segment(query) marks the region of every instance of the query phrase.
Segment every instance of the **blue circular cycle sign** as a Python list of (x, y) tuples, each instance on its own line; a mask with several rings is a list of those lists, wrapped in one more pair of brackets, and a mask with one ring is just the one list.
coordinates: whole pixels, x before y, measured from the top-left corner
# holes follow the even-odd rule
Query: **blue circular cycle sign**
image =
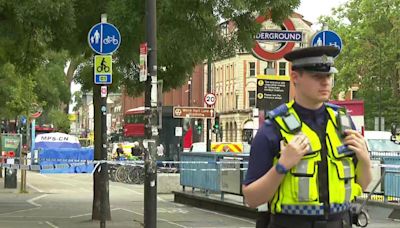
[(98, 23), (91, 28), (88, 34), (88, 41), (89, 45), (93, 51), (99, 54), (110, 54), (117, 50), (119, 48), (121, 41), (121, 37), (120, 33), (117, 28), (113, 25), (108, 23)]
[(316, 33), (311, 42), (311, 46), (334, 46), (340, 49), (341, 51), (342, 47), (342, 41), (340, 37), (336, 32), (329, 30), (326, 30)]

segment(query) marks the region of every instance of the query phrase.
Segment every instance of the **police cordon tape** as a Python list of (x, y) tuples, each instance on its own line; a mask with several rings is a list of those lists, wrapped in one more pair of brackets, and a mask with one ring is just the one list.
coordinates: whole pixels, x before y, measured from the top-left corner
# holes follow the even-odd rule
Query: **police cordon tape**
[[(57, 169), (69, 168), (74, 167), (85, 165), (95, 165), (95, 169), (99, 164), (103, 163), (107, 163), (112, 165), (127, 166), (143, 166), (146, 162), (142, 160), (89, 160), (67, 159), (36, 159), (28, 158), (22, 159), (16, 158), (10, 159), (13, 160), (12, 164), (7, 162), (3, 162), (3, 157), (0, 156), (1, 161), (0, 164), (0, 168), (4, 168), (22, 170), (30, 170), (35, 171)], [(168, 168), (181, 170), (182, 171), (234, 171), (239, 170), (244, 171), (248, 168), (225, 167), (217, 168), (201, 168), (189, 167), (191, 168), (181, 167), (178, 168), (174, 167), (170, 167), (164, 166), (167, 165), (176, 165), (180, 164), (197, 165), (239, 165), (248, 164), (248, 161), (242, 161), (238, 160), (234, 161), (223, 161), (156, 161), (157, 165), (165, 165), (159, 168), (168, 169)], [(65, 162), (62, 164), (51, 164), (41, 165), (37, 164), (31, 165), (18, 164), (14, 164), (14, 160), (24, 161), (33, 160), (36, 162), (42, 161), (51, 162)], [(399, 169), (400, 173), (400, 165), (396, 164), (374, 164), (370, 167), (378, 167), (392, 169)]]

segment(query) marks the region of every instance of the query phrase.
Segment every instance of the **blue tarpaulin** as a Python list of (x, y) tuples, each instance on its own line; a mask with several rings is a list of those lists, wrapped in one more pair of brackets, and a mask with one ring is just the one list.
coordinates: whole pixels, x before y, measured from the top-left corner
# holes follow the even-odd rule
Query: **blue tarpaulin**
[(66, 134), (62, 133), (59, 133), (55, 132), (57, 133), (50, 133), (37, 135), (35, 139), (35, 149), (44, 148), (81, 148), (80, 142), (76, 136)]
[[(81, 163), (84, 161), (93, 161), (94, 157), (94, 152), (93, 148), (82, 148), (78, 149), (70, 148), (43, 148), (39, 150), (38, 157), (40, 162), (39, 164), (46, 167), (46, 169), (43, 169), (39, 172), (44, 173), (88, 173), (92, 172), (94, 165), (92, 164), (83, 164), (83, 165), (67, 167), (67, 165), (75, 163)], [(82, 160), (80, 161), (68, 161), (70, 162), (62, 161), (53, 161), (57, 159), (62, 160)], [(55, 166), (55, 169), (47, 169), (49, 164)], [(43, 159), (54, 160), (52, 161), (43, 161)], [(64, 166), (61, 168), (57, 168), (57, 166)]]

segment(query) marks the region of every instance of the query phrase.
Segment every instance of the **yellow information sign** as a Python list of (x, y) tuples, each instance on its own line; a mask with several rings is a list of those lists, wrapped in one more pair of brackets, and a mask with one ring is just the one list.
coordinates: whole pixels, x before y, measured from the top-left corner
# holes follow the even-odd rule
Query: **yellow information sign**
[(108, 74), (106, 75), (112, 74), (112, 56), (110, 55), (95, 55), (95, 64), (94, 68), (95, 74), (99, 75), (104, 74)]

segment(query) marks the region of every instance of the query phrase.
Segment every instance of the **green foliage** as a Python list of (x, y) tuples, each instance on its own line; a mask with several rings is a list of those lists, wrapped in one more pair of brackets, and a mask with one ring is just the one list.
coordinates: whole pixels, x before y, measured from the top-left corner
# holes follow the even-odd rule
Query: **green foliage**
[[(163, 89), (167, 91), (180, 86), (187, 81), (193, 70), (194, 66), (209, 58), (216, 59), (231, 55), (239, 48), (251, 49), (253, 42), (253, 37), (259, 30), (259, 26), (255, 21), (255, 16), (262, 12), (272, 11), (272, 16), (275, 21), (281, 21), (290, 14), (292, 9), (300, 4), (298, 0), (283, 1), (247, 0), (193, 0), (189, 1), (175, 0), (157, 1), (157, 48), (158, 78), (164, 81)], [(117, 84), (124, 85), (128, 93), (132, 95), (141, 95), (144, 88), (143, 83), (138, 82), (139, 43), (145, 42), (145, 1), (117, 0), (111, 0), (107, 6), (108, 20), (119, 28), (122, 38), (122, 43), (116, 55), (115, 68), (117, 72), (113, 78)], [(222, 32), (218, 24), (225, 19), (231, 19), (238, 29), (232, 32), (229, 42), (222, 36)], [(90, 72), (83, 69), (82, 73)]]
[(34, 73), (33, 77), (36, 83), (35, 92), (38, 96), (38, 100), (47, 102), (42, 109), (46, 112), (52, 108), (59, 108), (61, 103), (67, 104), (70, 100), (70, 95), (69, 86), (67, 85), (64, 70), (66, 62), (65, 61), (68, 56), (66, 52), (54, 52), (50, 51), (45, 53), (45, 57), (46, 61), (42, 62), (38, 67)]
[[(73, 22), (74, 14), (73, 2), (69, 0), (59, 0), (55, 1), (49, 0), (26, 0), (22, 1), (0, 1), (0, 16), (2, 25), (0, 28), (0, 64), (4, 64), (8, 62), (15, 65), (17, 71), (24, 74), (32, 72), (43, 59), (43, 55), (47, 48), (56, 48), (65, 43), (69, 34), (75, 26)], [(59, 41), (64, 39), (64, 42)]]
[[(40, 0), (10, 1), (0, 0), (0, 17), (2, 24), (0, 31), (0, 80), (5, 83), (0, 85), (2, 98), (0, 98), (2, 115), (23, 111), (22, 106), (29, 104), (23, 99), (28, 97), (46, 110), (59, 107), (61, 103), (70, 103), (69, 82), (73, 79), (82, 84), (82, 91), (91, 91), (93, 84), (93, 54), (87, 43), (87, 33), (92, 26), (100, 21), (101, 13), (107, 13), (109, 23), (115, 24), (121, 32), (122, 42), (119, 49), (114, 55), (113, 84), (109, 91), (119, 90), (123, 86), (130, 95), (141, 95), (145, 85), (138, 80), (139, 44), (145, 41), (146, 26), (145, 21), (145, 1), (129, 0), (95, 0), (89, 1), (67, 0)], [(157, 2), (157, 45), (158, 77), (164, 81), (164, 91), (181, 86), (191, 74), (195, 65), (207, 59), (217, 59), (231, 55), (240, 48), (249, 50), (253, 44), (253, 37), (259, 30), (259, 25), (254, 21), (257, 15), (271, 15), (273, 20), (279, 23), (290, 14), (295, 7), (299, 5), (300, 0), (278, 0), (274, 1), (258, 0), (164, 0)], [(228, 41), (222, 36), (223, 30), (219, 27), (220, 22), (230, 19), (238, 29), (233, 30)], [(66, 79), (64, 73), (65, 63), (70, 61), (71, 66)], [(23, 93), (30, 93), (23, 98)], [(8, 99), (13, 97), (17, 100)]]
[(48, 117), (48, 121), (52, 123), (53, 124), (55, 129), (59, 132), (69, 133), (70, 131), (70, 122), (68, 118), (68, 114), (67, 114), (62, 111), (54, 109), (51, 109), (49, 112)]
[(12, 64), (8, 63), (3, 65), (0, 70), (0, 80), (4, 81), (5, 85), (2, 91), (1, 102), (3, 103), (2, 108), (2, 117), (14, 117), (19, 115), (23, 115), (27, 116), (33, 106), (37, 101), (37, 96), (34, 92), (34, 88), (36, 84), (31, 75), (27, 75), (23, 77), (17, 72), (15, 66)]
[(400, 37), (400, 18), (398, 15), (400, 8), (400, 0), (384, 0), (380, 1), (368, 0), (350, 0), (347, 4), (340, 7), (335, 10), (335, 14), (331, 17), (325, 17), (321, 19), (322, 23), (328, 26), (328, 28), (337, 32), (342, 38), (344, 46), (341, 53), (336, 62), (336, 65), (340, 71), (335, 80), (334, 95), (341, 91), (345, 91), (354, 84), (359, 86), (358, 98), (364, 100), (365, 106), (365, 120), (367, 129), (373, 129), (374, 123), (374, 118), (380, 114), (385, 117), (385, 129), (389, 129), (392, 122), (400, 122), (400, 118), (398, 114), (400, 110), (400, 102), (399, 98), (400, 94), (399, 82), (400, 78), (400, 51), (399, 47)]

